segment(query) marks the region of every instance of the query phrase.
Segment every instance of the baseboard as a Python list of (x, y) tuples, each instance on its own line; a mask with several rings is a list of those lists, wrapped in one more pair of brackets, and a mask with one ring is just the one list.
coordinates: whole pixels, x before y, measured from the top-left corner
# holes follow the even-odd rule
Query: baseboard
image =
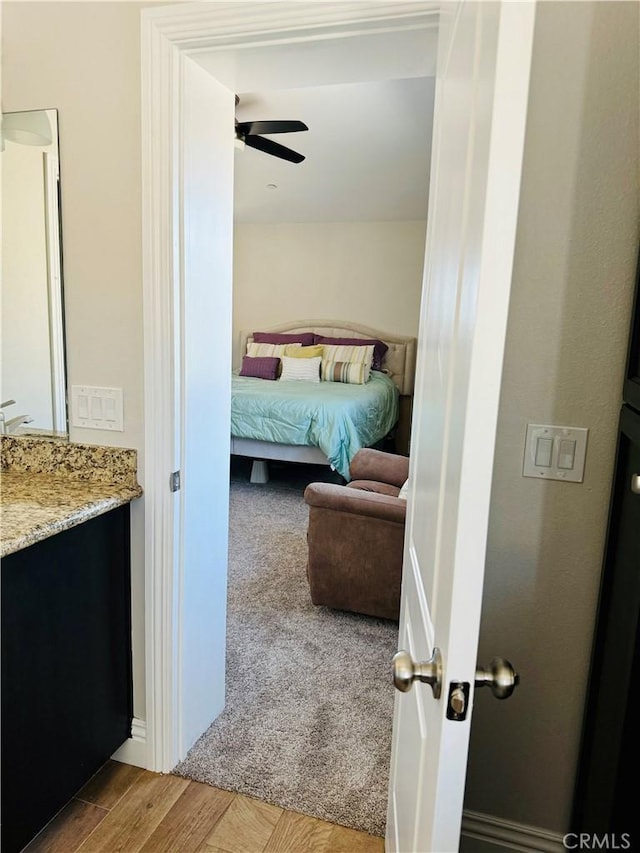
[(563, 844), (563, 835), (540, 828), (501, 819), (488, 815), (472, 811), (464, 810), (462, 824), (462, 838), (472, 838), (481, 841), (486, 845), (492, 845), (499, 848), (505, 848), (522, 853), (562, 853), (567, 850)]
[(144, 768), (148, 767), (147, 760), (146, 722), (133, 717), (131, 735), (112, 756), (114, 760)]

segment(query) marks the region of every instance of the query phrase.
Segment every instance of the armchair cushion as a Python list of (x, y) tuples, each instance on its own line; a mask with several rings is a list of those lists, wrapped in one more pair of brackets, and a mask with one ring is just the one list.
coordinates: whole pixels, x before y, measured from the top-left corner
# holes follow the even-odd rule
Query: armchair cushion
[(306, 487), (304, 495), (305, 502), (311, 507), (324, 508), (334, 512), (347, 513), (351, 515), (359, 515), (375, 519), (381, 519), (404, 525), (406, 513), (406, 503), (401, 501), (397, 497), (328, 483), (313, 483)]
[(368, 480), (353, 480), (346, 484), (347, 488), (359, 489), (363, 491), (387, 495), (393, 497), (399, 497), (400, 489), (396, 486), (376, 481)]
[(357, 452), (350, 464), (350, 473), (352, 480), (363, 480), (376, 481), (396, 486), (400, 488), (409, 477), (409, 458), (368, 448), (364, 448)]

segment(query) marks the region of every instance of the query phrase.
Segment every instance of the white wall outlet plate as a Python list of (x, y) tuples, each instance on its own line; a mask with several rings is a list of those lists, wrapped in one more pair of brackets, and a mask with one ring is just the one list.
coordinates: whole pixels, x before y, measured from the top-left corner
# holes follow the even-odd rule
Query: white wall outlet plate
[(588, 428), (527, 424), (523, 469), (523, 476), (557, 480), (568, 482), (583, 482), (588, 432)]
[(123, 431), (123, 394), (122, 389), (90, 386), (71, 386), (71, 423), (73, 427), (117, 431)]

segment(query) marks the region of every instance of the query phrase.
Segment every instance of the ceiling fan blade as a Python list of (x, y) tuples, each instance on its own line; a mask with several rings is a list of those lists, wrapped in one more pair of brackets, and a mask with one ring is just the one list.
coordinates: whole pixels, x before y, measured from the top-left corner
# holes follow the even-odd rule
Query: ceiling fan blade
[(238, 122), (236, 126), (238, 132), (243, 135), (266, 134), (271, 134), (308, 131), (307, 125), (300, 121), (294, 120), (275, 120), (273, 121)]
[(294, 163), (300, 163), (305, 159), (304, 155), (298, 153), (269, 139), (254, 135), (248, 135), (243, 139), (246, 145), (266, 153)]

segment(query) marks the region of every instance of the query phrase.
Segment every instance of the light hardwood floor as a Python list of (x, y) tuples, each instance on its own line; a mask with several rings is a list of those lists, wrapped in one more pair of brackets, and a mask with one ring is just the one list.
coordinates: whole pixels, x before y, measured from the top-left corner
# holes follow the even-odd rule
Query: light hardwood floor
[(23, 853), (384, 853), (383, 839), (332, 824), (250, 798), (170, 775), (160, 775), (111, 760), (87, 784), (26, 849)]

